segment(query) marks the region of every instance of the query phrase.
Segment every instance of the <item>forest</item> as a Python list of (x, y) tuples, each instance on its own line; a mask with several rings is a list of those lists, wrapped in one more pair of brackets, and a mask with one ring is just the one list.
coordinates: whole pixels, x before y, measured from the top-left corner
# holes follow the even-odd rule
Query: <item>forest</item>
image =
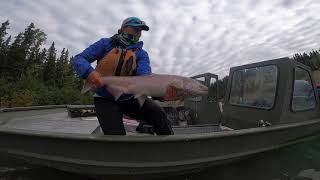
[(82, 82), (74, 71), (72, 66), (73, 58), (69, 53), (68, 49), (64, 48), (58, 53), (53, 41), (47, 50), (44, 46), (47, 36), (47, 34), (40, 29), (35, 27), (34, 23), (30, 23), (30, 25), (25, 28), (24, 32), (20, 32), (17, 36), (13, 37), (7, 33), (10, 24), (8, 20), (1, 24), (0, 31), (0, 107), (13, 107), (24, 106), (47, 105), (72, 104), (92, 104), (92, 99), (91, 95), (87, 94), (84, 95), (80, 93)]

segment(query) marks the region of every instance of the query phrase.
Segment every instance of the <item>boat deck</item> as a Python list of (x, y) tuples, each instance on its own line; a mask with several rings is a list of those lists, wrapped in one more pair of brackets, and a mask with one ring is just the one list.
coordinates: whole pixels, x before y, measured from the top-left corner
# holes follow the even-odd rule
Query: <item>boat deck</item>
[[(42, 109), (22, 111), (4, 112), (0, 113), (0, 127), (5, 128), (16, 129), (31, 130), (51, 132), (62, 133), (89, 134), (102, 134), (97, 118), (95, 116), (87, 117), (79, 117), (71, 118), (68, 114), (67, 108), (56, 108), (54, 109)], [(173, 129), (175, 134), (190, 134), (207, 133), (220, 131), (228, 129), (218, 125), (203, 125), (201, 126), (194, 126), (180, 127), (174, 126)], [(136, 132), (135, 129), (138, 124), (132, 121), (125, 119), (124, 120), (125, 127), (128, 135), (135, 135), (142, 134)]]

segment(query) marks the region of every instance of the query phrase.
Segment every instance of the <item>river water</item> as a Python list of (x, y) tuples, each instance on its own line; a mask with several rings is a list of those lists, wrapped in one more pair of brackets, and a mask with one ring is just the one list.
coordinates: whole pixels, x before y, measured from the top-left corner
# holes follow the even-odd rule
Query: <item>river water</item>
[[(320, 137), (316, 137), (311, 140), (306, 142), (290, 146), (276, 150), (259, 154), (237, 162), (218, 167), (207, 169), (199, 173), (183, 176), (166, 178), (169, 180), (227, 180), (303, 180), (320, 180)], [(92, 178), (86, 177), (49, 168), (27, 165), (22, 162), (13, 162), (5, 157), (1, 157), (0, 166), (0, 180), (42, 180), (46, 179), (53, 180), (83, 180), (94, 179)]]
[(320, 180), (320, 136), (310, 141), (290, 146), (276, 150), (264, 153), (259, 154), (255, 156), (239, 162), (216, 168), (209, 169), (201, 173), (191, 176), (190, 180), (191, 179), (212, 180), (210, 179), (237, 180), (306, 180)]

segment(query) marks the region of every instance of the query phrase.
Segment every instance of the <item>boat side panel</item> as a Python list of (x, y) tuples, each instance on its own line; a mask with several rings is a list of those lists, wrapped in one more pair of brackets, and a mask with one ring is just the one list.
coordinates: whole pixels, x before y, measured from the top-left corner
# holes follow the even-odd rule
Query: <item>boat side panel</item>
[[(80, 173), (100, 175), (110, 175), (155, 174), (169, 172), (176, 173), (187, 172), (191, 169), (199, 169), (204, 168), (229, 161), (235, 158), (239, 158), (256, 153), (280, 147), (294, 142), (319, 132), (320, 126), (319, 119), (313, 123), (299, 125), (286, 128), (273, 128), (273, 130), (264, 130), (269, 127), (225, 132), (217, 132), (217, 136), (209, 133), (207, 139), (205, 134), (198, 137), (201, 138), (190, 138), (193, 136), (171, 136), (167, 137), (157, 136), (154, 137), (132, 138), (141, 140), (123, 141), (110, 141), (111, 136), (105, 140), (102, 139), (98, 140), (94, 137), (90, 136), (84, 139), (67, 138), (69, 136), (56, 138), (53, 136), (39, 136), (9, 133), (0, 130), (0, 152), (13, 155), (38, 163), (56, 168), (70, 171)], [(161, 141), (162, 138), (167, 140)]]

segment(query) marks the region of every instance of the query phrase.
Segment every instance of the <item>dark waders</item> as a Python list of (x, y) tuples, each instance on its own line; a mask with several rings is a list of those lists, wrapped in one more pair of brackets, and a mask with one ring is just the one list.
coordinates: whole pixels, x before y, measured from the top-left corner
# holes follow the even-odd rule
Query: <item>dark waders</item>
[(129, 100), (121, 101), (117, 102), (109, 98), (95, 97), (94, 100), (97, 115), (99, 122), (104, 134), (113, 135), (125, 135), (126, 133), (122, 119), (124, 114), (132, 118), (143, 121), (149, 124), (153, 125), (154, 130), (157, 135), (169, 135), (173, 134), (170, 122), (167, 118), (165, 113), (159, 105), (152, 100), (148, 98), (146, 100), (142, 107), (140, 106), (135, 98), (130, 98)]

